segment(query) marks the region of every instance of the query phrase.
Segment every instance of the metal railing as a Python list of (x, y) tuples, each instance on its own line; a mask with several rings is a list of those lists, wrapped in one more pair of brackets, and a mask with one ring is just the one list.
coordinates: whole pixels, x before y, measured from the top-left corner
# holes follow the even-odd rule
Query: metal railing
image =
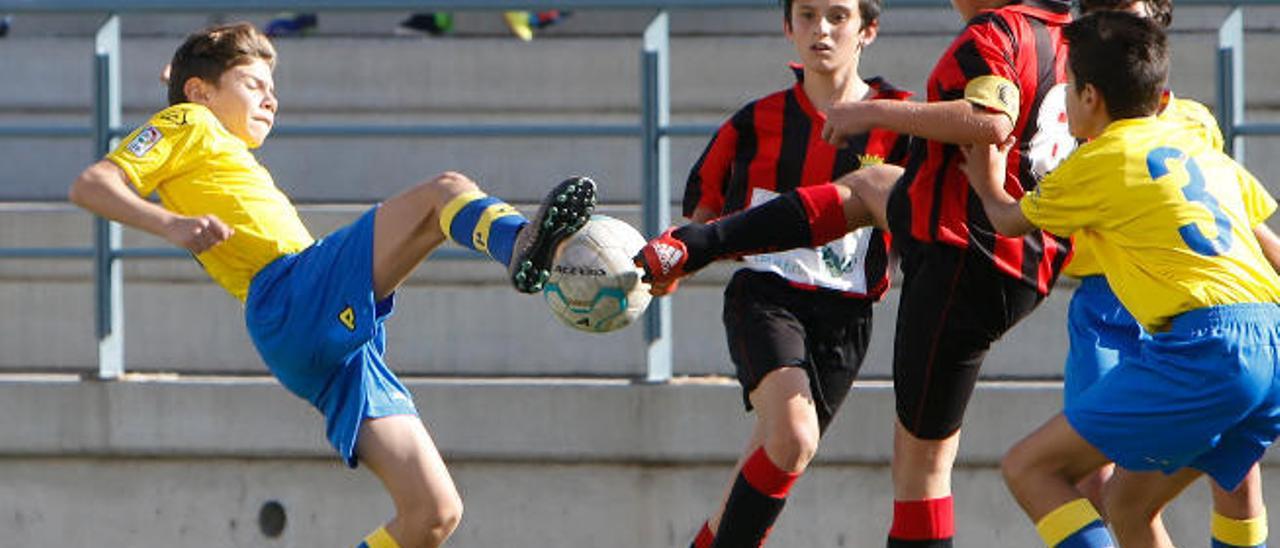
[[(121, 127), (120, 80), (120, 14), (162, 12), (353, 11), (459, 9), (653, 9), (656, 13), (644, 31), (641, 50), (640, 120), (635, 124), (331, 125), (284, 126), (277, 134), (301, 136), (353, 135), (422, 137), (427, 136), (478, 137), (534, 135), (556, 137), (610, 136), (637, 137), (641, 144), (643, 199), (643, 231), (651, 237), (670, 224), (670, 137), (708, 135), (715, 126), (671, 124), (670, 115), (669, 65), (670, 61), (668, 9), (776, 8), (776, 0), (183, 0), (0, 0), (0, 12), (67, 13), (103, 13), (105, 17), (94, 38), (94, 118), (90, 128), (23, 126), (0, 126), (0, 138), (23, 136), (53, 137), (94, 136), (96, 157), (106, 154), (129, 129)], [(97, 217), (92, 248), (0, 248), (0, 258), (53, 259), (93, 259), (95, 267), (95, 323), (98, 342), (98, 377), (104, 379), (118, 379), (124, 372), (123, 294), (122, 259), (190, 257), (184, 250), (161, 248), (122, 248), (121, 226)], [(1280, 135), (1280, 124), (1251, 124), (1244, 121), (1243, 24), (1241, 5), (1276, 5), (1278, 0), (1180, 0), (1178, 5), (1213, 5), (1236, 6), (1219, 29), (1217, 106), (1228, 148), (1243, 162), (1242, 137), (1252, 135)], [(645, 317), (646, 382), (664, 382), (672, 377), (671, 311), (669, 299), (654, 299)], [(942, 0), (893, 0), (894, 7), (942, 7), (947, 4)], [(444, 250), (436, 256), (450, 258), (475, 256), (463, 250)]]

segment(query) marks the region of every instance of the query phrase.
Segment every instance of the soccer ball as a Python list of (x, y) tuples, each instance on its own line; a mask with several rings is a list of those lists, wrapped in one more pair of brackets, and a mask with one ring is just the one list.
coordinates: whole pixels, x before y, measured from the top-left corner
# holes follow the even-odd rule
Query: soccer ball
[(628, 325), (643, 313), (650, 301), (649, 286), (641, 281), (641, 271), (632, 263), (632, 258), (647, 242), (636, 229), (617, 219), (603, 215), (593, 215), (585, 226), (561, 244), (554, 258), (551, 273), (543, 291), (544, 298), (554, 315), (565, 324), (579, 330), (596, 333), (613, 331)]

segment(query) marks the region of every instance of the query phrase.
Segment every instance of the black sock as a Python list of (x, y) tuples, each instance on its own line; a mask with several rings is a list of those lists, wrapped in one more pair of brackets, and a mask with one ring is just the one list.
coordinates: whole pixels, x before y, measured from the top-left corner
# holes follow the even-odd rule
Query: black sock
[(712, 545), (717, 548), (739, 548), (760, 546), (783, 509), (786, 499), (771, 497), (754, 489), (740, 473), (733, 486)]
[(716, 260), (749, 254), (811, 246), (812, 238), (808, 216), (801, 200), (795, 192), (789, 192), (751, 209), (732, 214), (705, 225), (697, 224), (684, 225), (672, 234), (686, 244), (689, 256), (684, 267), (685, 272), (693, 272)]

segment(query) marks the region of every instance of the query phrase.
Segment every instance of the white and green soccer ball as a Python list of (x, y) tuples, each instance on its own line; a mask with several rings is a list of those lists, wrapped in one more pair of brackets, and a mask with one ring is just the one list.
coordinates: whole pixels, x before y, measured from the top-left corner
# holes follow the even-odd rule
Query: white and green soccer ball
[(650, 301), (649, 286), (641, 281), (642, 273), (631, 260), (647, 242), (636, 229), (624, 222), (606, 215), (593, 215), (585, 226), (561, 244), (553, 261), (550, 276), (542, 292), (553, 314), (564, 324), (579, 330), (596, 333), (613, 331), (629, 325), (644, 312)]

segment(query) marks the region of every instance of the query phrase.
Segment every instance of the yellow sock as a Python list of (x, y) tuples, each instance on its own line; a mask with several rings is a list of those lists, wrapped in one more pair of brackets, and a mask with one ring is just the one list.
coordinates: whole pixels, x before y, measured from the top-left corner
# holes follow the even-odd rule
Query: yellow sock
[(1048, 547), (1069, 548), (1086, 548), (1113, 547), (1115, 544), (1096, 510), (1087, 499), (1081, 498), (1070, 501), (1045, 515), (1036, 525), (1037, 532)]
[(389, 534), (384, 526), (369, 534), (357, 548), (401, 548), (397, 541)]
[(1265, 513), (1252, 518), (1238, 520), (1226, 517), (1214, 511), (1211, 519), (1212, 547), (1219, 548), (1255, 547), (1265, 545), (1268, 534), (1267, 518)]

